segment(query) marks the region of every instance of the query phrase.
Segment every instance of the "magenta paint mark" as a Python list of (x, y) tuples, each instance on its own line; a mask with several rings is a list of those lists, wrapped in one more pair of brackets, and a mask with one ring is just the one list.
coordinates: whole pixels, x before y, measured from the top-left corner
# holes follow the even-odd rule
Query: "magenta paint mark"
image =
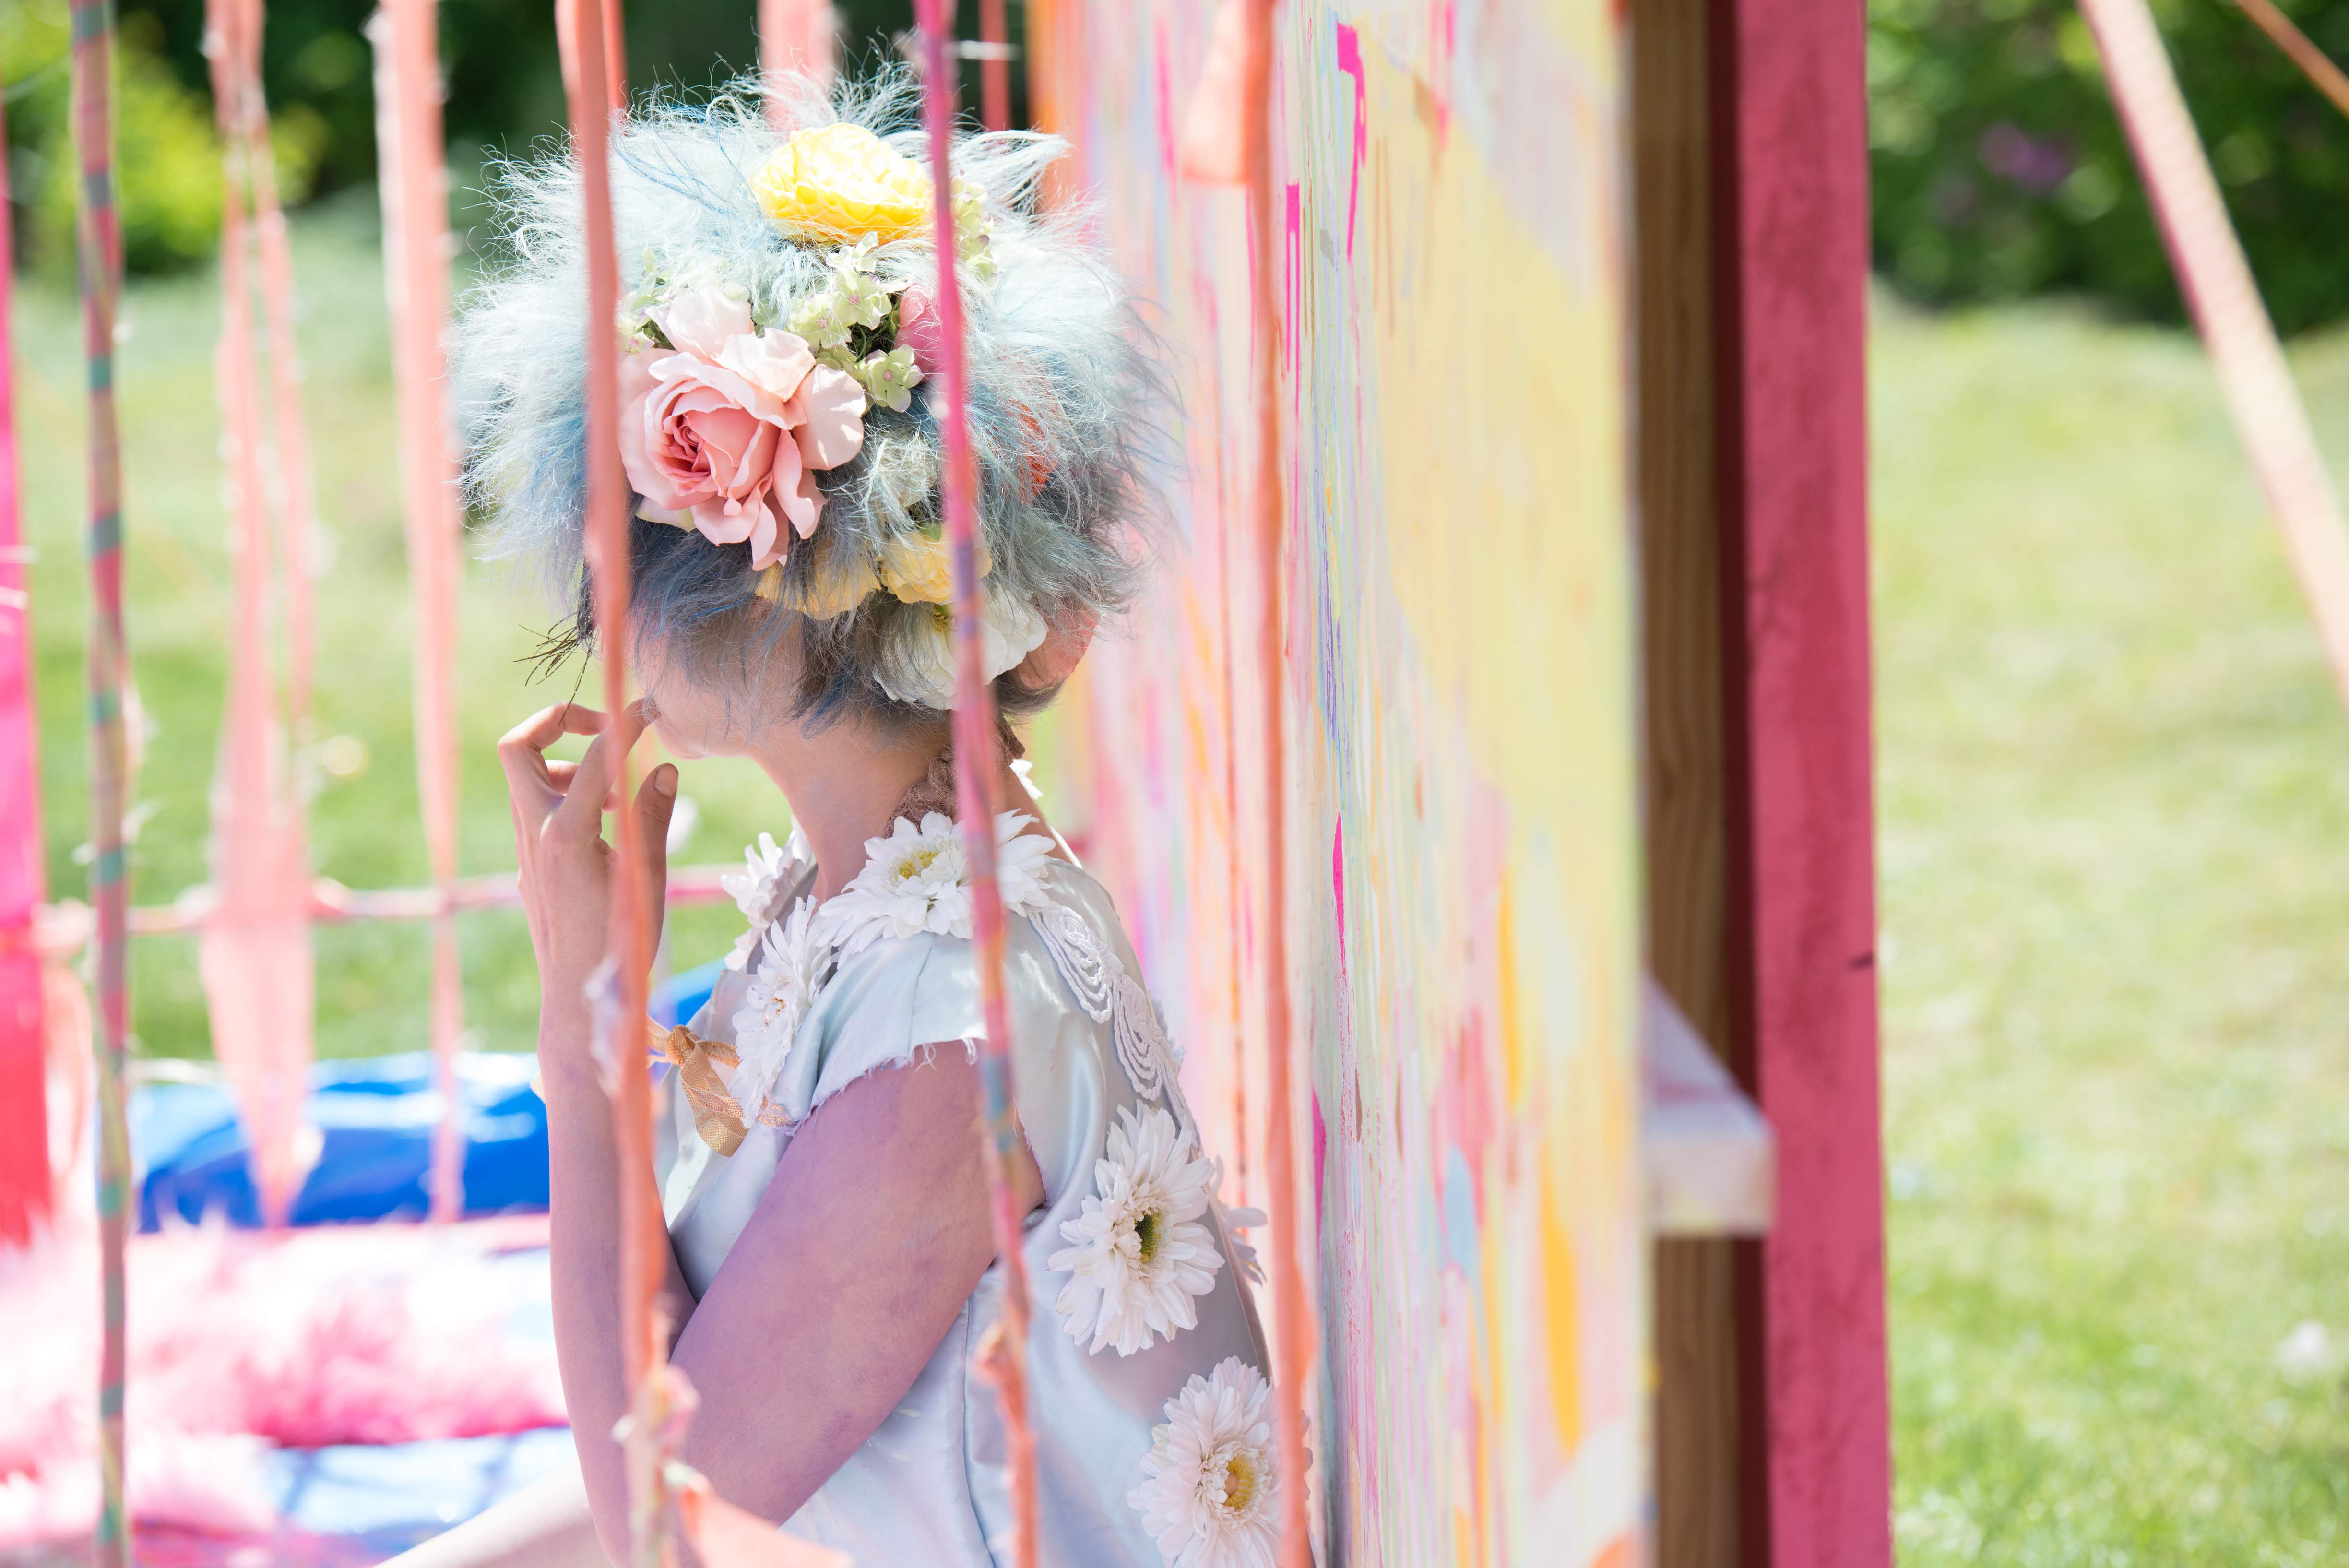
[(1168, 64), (1169, 47), (1165, 26), (1162, 20), (1155, 31), (1154, 62), (1155, 66), (1156, 115), (1163, 169), (1170, 174), (1176, 171), (1178, 159), (1177, 146), (1172, 117), (1172, 95)]
[(1302, 264), (1300, 186), (1293, 182), (1286, 186), (1284, 258), (1284, 313), (1290, 361), (1293, 412), (1301, 394), (1301, 267)]
[(1325, 1175), (1328, 1137), (1320, 1101), (1317, 1093), (1312, 1098), (1311, 1107), (1312, 1116), (1313, 1188), (1317, 1229), (1320, 1226), (1324, 1210)]
[(1338, 69), (1353, 78), (1354, 113), (1352, 147), (1349, 178), (1349, 201), (1345, 254), (1350, 262), (1353, 248), (1360, 174), (1367, 151), (1366, 77), (1356, 27), (1341, 23), (1336, 25), (1336, 51)]
[(1333, 838), (1332, 863), (1332, 883), (1336, 911), (1336, 929), (1339, 944), (1341, 973), (1348, 964), (1345, 877), (1344, 826), (1341, 815), (1338, 820)]

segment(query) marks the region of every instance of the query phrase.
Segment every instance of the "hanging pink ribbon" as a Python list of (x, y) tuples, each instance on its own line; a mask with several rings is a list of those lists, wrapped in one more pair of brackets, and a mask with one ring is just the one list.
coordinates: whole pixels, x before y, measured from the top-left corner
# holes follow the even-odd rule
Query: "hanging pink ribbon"
[(368, 31), (376, 47), (378, 161), (399, 441), (402, 504), (414, 625), (411, 672), (418, 788), (430, 877), (440, 903), (432, 919), (429, 1033), (441, 1111), (432, 1147), (429, 1187), (432, 1218), (449, 1220), (462, 1211), (462, 1102), (454, 1065), (463, 1027), (460, 968), (453, 903), (458, 861), (456, 654), (461, 521), (447, 407), (441, 334), (448, 312), (447, 181), (441, 128), (435, 0), (388, 0)]
[[(828, 88), (835, 72), (838, 22), (830, 0), (759, 0), (758, 20), (761, 79), (772, 89), (792, 73), (801, 73), (819, 86)], [(780, 97), (770, 99), (771, 113), (780, 119), (784, 100)]]
[[(284, 1224), (316, 1152), (301, 1121), (312, 1051), (314, 979), (309, 928), (309, 870), (303, 803), (292, 774), (285, 712), (275, 680), (269, 608), (278, 575), (266, 481), (253, 316), (252, 216), (269, 150), (259, 79), (259, 9), (256, 0), (209, 0), (207, 37), (225, 174), (221, 267), (222, 318), (215, 368), (228, 464), (234, 549), (229, 690), (213, 809), (214, 909), (200, 937), (199, 960), (209, 1007), (214, 1052), (239, 1102), (264, 1218), (272, 1226)], [(291, 516), (291, 497), (279, 495), (281, 515)]]

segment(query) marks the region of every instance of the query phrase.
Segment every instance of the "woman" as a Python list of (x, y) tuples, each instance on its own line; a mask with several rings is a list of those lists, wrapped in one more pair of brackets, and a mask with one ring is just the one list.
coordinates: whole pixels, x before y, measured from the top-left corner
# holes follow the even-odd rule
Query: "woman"
[[(875, 1568), (1008, 1563), (1009, 1512), (997, 1400), (972, 1359), (1003, 1313), (977, 1118), (976, 1044), (983, 1033), (947, 746), (953, 681), (931, 378), (937, 366), (928, 182), (899, 79), (830, 105), (795, 98), (781, 134), (757, 101), (644, 108), (615, 138), (615, 223), (624, 276), (621, 460), (635, 494), (635, 607), (626, 635), (646, 697), (617, 721), (570, 704), (546, 709), (505, 737), (523, 895), (542, 979), (541, 1061), (551, 1129), (555, 1333), (582, 1465), (417, 1552), (418, 1563), (590, 1561), (625, 1540), (625, 1486), (611, 1428), (625, 1408), (616, 1309), (618, 1184), (658, 1182), (672, 1243), (665, 1307), (676, 1328), (673, 1356), (700, 1397), (682, 1452), (727, 1498)], [(1227, 1212), (1112, 903), (1039, 819), (1012, 765), (1020, 748), (1007, 722), (995, 769), (1000, 861), (1032, 1320), (1028, 1359), (1044, 1564), (1270, 1564), (1278, 1515), (1267, 1361)], [(1130, 589), (1153, 379), (1114, 284), (1071, 231), (1030, 212), (1033, 182), (1061, 149), (1049, 138), (995, 134), (960, 144), (955, 195), (983, 533), (988, 670), (1006, 716), (1040, 709)], [(790, 803), (790, 846), (763, 836), (735, 891), (750, 924), (707, 1008), (662, 1044), (679, 1071), (676, 1158), (665, 1174), (620, 1168), (591, 1050), (588, 992), (605, 952), (612, 855), (598, 832), (625, 755), (648, 725), (675, 756), (749, 755)], [(471, 437), (469, 479), (502, 551), (540, 569), (574, 609), (562, 649), (594, 639), (581, 549), (583, 349), (575, 170), (556, 161), (506, 171), (514, 261), (475, 296), (456, 337)], [(635, 796), (655, 883), (678, 772), (662, 764)], [(575, 765), (544, 755), (564, 734), (594, 736)]]

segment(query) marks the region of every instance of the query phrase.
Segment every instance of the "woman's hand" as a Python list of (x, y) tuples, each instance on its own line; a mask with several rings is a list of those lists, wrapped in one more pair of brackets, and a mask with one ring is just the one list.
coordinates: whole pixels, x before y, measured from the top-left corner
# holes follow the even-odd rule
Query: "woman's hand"
[[(498, 750), (509, 784), (514, 823), (521, 896), (541, 977), (541, 1048), (584, 1061), (588, 1016), (585, 988), (610, 948), (614, 849), (601, 836), (603, 812), (619, 809), (616, 793), (624, 759), (644, 730), (643, 713), (633, 705), (615, 726), (604, 713), (570, 703), (542, 710), (503, 737)], [(664, 906), (667, 833), (676, 794), (678, 770), (664, 763), (644, 781), (635, 801), (650, 919), (647, 950), (657, 942)], [(577, 763), (549, 760), (544, 751), (567, 733), (595, 736)]]

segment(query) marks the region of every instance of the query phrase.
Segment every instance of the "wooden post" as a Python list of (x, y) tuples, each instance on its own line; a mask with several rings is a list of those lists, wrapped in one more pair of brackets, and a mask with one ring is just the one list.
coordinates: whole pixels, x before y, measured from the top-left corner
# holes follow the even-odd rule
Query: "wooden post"
[(1739, 1247), (1744, 1561), (1777, 1568), (1888, 1568), (1891, 1554), (1878, 1069), (1867, 543), (1865, 353), (1868, 237), (1864, 7), (1791, 0), (1717, 0), (1713, 38), (1714, 216), (1729, 833), (1727, 901), (1732, 1059), (1775, 1128), (1779, 1164), (1777, 1220), (1768, 1240)]
[[(1727, 861), (1719, 488), (1716, 472), (1716, 372), (1707, 0), (1636, 0), (1630, 12), (1635, 457), (1640, 600), (1643, 815), (1649, 971), (1714, 1050), (1725, 1055), (1730, 1037), (1725, 909)], [(1734, 1242), (1727, 1238), (1659, 1239), (1653, 1256), (1655, 1561), (1661, 1568), (1734, 1568), (1742, 1561)]]

